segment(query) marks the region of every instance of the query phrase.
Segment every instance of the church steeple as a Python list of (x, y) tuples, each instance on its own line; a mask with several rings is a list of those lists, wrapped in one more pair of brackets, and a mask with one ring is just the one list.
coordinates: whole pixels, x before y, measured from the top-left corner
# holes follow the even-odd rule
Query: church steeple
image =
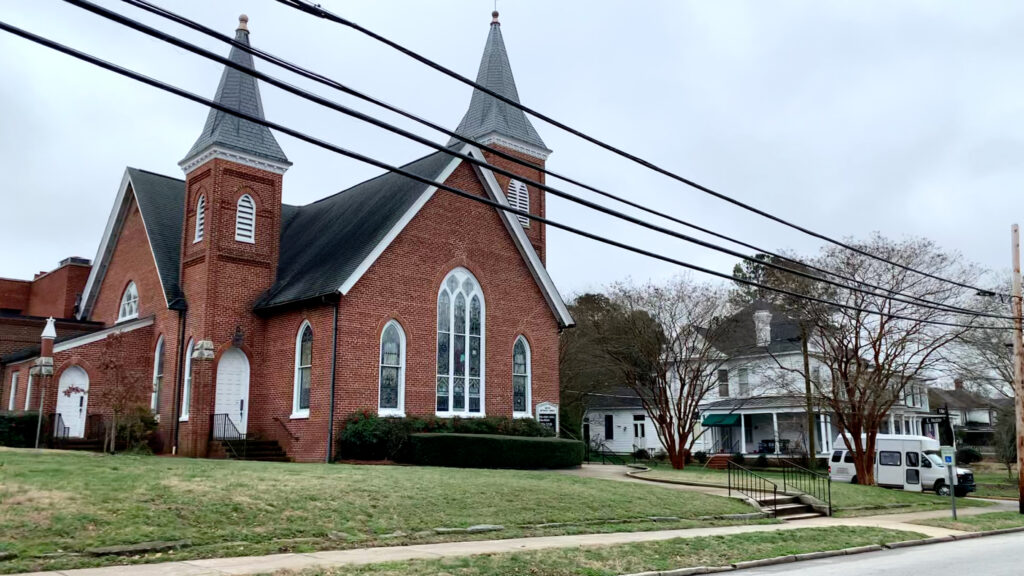
[[(187, 173), (210, 158), (218, 155), (233, 154), (261, 168), (282, 173), (291, 165), (269, 128), (216, 109), (211, 109), (201, 134), (184, 159), (179, 164)], [(218, 103), (244, 114), (265, 119), (257, 81), (253, 76), (227, 65), (222, 74), (214, 99)], [(247, 69), (254, 70), (253, 56), (235, 45), (230, 52), (229, 60)], [(235, 40), (245, 45), (249, 45), (248, 17), (243, 14), (239, 18)]]
[[(541, 160), (545, 160), (550, 152), (524, 112), (478, 89), (474, 89), (469, 108), (455, 132), (465, 137), (487, 145), (498, 144), (524, 152)], [(502, 35), (498, 12), (494, 10), (488, 36), (476, 79), (476, 83), (517, 103), (519, 98)], [(453, 138), (448, 145), (459, 142)]]

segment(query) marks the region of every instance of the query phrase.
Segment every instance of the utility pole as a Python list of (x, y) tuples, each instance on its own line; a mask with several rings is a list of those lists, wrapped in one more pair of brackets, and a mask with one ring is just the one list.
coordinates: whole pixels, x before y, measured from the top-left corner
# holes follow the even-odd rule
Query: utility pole
[(1017, 443), (1018, 489), (1019, 496), (1019, 513), (1024, 515), (1024, 366), (1022, 362), (1024, 354), (1024, 347), (1022, 319), (1022, 296), (1019, 228), (1016, 223), (1011, 226), (1012, 242), (1012, 268), (1013, 272), (1012, 285), (1013, 345), (1015, 416)]

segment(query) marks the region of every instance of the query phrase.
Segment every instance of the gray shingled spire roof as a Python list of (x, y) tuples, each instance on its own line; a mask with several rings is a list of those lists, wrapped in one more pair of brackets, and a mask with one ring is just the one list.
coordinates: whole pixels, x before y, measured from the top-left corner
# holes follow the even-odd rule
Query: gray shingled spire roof
[[(214, 146), (222, 147), (279, 163), (290, 163), (268, 128), (215, 109), (211, 109), (201, 134), (186, 156), (186, 161)], [(253, 76), (231, 67), (225, 66), (214, 100), (232, 109), (261, 119), (265, 118), (257, 82)], [(229, 57), (231, 61), (250, 69), (255, 69), (252, 55), (237, 47), (233, 47)], [(235, 37), (236, 41), (249, 45), (248, 18), (242, 15)]]
[[(497, 99), (475, 88), (468, 111), (455, 131), (462, 136), (476, 140), (488, 134), (495, 133), (548, 151), (543, 141), (523, 111)], [(496, 12), (494, 12), (491, 26), (478, 72), (476, 83), (518, 103), (519, 97), (508, 58)], [(458, 139), (452, 138), (448, 145), (458, 143)]]

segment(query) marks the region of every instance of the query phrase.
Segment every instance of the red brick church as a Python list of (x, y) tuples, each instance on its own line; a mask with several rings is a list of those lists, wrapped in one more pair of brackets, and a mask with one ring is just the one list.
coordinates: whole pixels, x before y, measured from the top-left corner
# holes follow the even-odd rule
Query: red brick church
[[(43, 412), (59, 416), (69, 437), (85, 437), (88, 417), (108, 411), (96, 393), (108, 385), (99, 366), (108, 335), (121, 333), (123, 363), (152, 377), (152, 409), (159, 419), (158, 435), (163, 452), (202, 457), (213, 454), (218, 440), (236, 433), (277, 442), (293, 461), (329, 460), (330, 444), (344, 415), (363, 409), (386, 415), (535, 417), (538, 409), (558, 408), (558, 334), (574, 322), (545, 268), (545, 226), (388, 172), (302, 207), (281, 203), (285, 175), (291, 163), (268, 128), (212, 109), (196, 142), (180, 163), (184, 179), (127, 167), (88, 277), (77, 285), (77, 304), (39, 302), (38, 309), (59, 311), (50, 384), (32, 384), (29, 370), (41, 353), (38, 344), (0, 356), (0, 410), (35, 410), (43, 388)], [(456, 132), (477, 143), (500, 149), (542, 167), (550, 152), (523, 112), (477, 90)], [(541, 216), (545, 215), (545, 192), (439, 152), (409, 162), (405, 170)], [(495, 12), (476, 81), (514, 100), (518, 95)], [(227, 66), (216, 89), (215, 101), (246, 114), (265, 117), (256, 79)], [(543, 181), (544, 175), (453, 138), (450, 149), (478, 154), (527, 180)], [(252, 70), (252, 56), (235, 47), (229, 58)], [(242, 17), (235, 39), (248, 44), (247, 18)]]

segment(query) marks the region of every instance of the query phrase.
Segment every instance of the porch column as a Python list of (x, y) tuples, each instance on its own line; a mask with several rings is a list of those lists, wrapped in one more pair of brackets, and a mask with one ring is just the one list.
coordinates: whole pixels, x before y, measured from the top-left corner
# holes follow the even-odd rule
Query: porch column
[(775, 445), (775, 449), (774, 451), (776, 455), (779, 454), (780, 442), (778, 427), (777, 413), (773, 411), (772, 415), (773, 421), (773, 434)]
[(821, 453), (827, 453), (831, 452), (829, 449), (829, 441), (827, 427), (827, 416), (823, 413), (818, 415), (819, 420), (820, 442)]
[(893, 434), (895, 433), (894, 429), (895, 427), (895, 423), (894, 416), (890, 411), (889, 418), (889, 434)]
[(740, 448), (741, 453), (746, 454), (747, 450), (746, 451), (745, 432), (745, 414), (740, 414), (741, 442), (741, 450)]

